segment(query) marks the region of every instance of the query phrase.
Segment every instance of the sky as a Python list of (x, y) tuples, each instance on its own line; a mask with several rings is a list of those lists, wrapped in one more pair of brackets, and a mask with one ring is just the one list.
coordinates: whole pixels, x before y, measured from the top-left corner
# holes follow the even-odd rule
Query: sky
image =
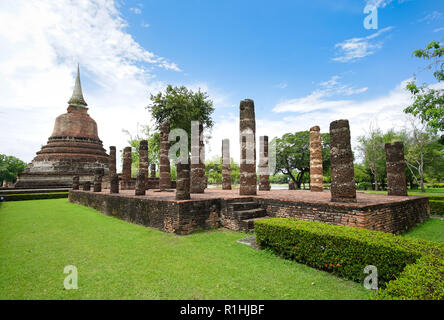
[[(307, 1), (215, 0), (211, 1), (197, 0), (78, 0), (0, 1), (0, 152), (30, 162), (51, 135), (56, 117), (65, 112), (73, 89), (77, 64), (80, 64), (83, 92), (91, 116), (98, 124), (99, 135), (106, 150), (113, 144), (120, 150), (126, 146), (128, 138), (123, 129), (135, 135), (143, 124), (154, 124), (146, 107), (149, 103), (149, 96), (163, 90), (169, 83), (207, 91), (215, 106), (214, 124), (206, 151), (208, 159), (220, 155), (222, 138), (231, 139), (231, 157), (239, 160), (239, 101), (248, 98), (255, 101), (257, 136), (268, 135), (270, 139), (288, 132), (308, 130), (318, 124), (323, 132), (328, 132), (330, 122), (339, 119), (349, 119), (353, 144), (373, 126), (383, 130), (404, 128), (407, 122), (402, 110), (412, 101), (404, 86), (413, 77), (436, 87), (444, 87), (435, 83), (430, 71), (424, 69), (425, 61), (412, 57), (412, 51), (425, 47), (431, 40), (444, 41), (444, 0), (317, 0)], [(373, 10), (364, 12), (368, 5)]]

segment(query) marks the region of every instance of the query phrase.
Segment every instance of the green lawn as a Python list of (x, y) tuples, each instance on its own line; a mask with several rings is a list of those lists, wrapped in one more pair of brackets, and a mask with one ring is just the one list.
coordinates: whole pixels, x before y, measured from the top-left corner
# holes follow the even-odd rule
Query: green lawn
[(444, 220), (433, 218), (435, 219), (430, 219), (421, 225), (409, 232), (402, 236), (419, 238), (436, 242), (444, 243)]
[[(0, 207), (0, 299), (367, 299), (371, 293), (360, 284), (338, 278), (330, 274), (287, 260), (283, 260), (266, 251), (256, 251), (235, 241), (247, 235), (220, 229), (186, 236), (178, 236), (132, 224), (103, 215), (92, 209), (69, 203), (67, 199), (4, 202)], [(79, 290), (64, 290), (63, 281), (66, 275), (62, 272), (67, 265), (76, 265), (79, 275)]]
[[(424, 193), (419, 189), (410, 190), (409, 188), (408, 193), (408, 194), (414, 196), (444, 196), (444, 188), (426, 188), (426, 192)], [(375, 194), (387, 194), (387, 191), (383, 191), (363, 190), (358, 190), (356, 191), (361, 192)]]

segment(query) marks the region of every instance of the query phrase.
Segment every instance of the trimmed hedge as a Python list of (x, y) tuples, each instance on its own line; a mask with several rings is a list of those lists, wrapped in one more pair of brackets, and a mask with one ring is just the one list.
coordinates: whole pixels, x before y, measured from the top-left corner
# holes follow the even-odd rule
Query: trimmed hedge
[(403, 271), (408, 264), (414, 263), (421, 257), (429, 254), (442, 255), (444, 251), (444, 245), (419, 239), (405, 238), (388, 233), (327, 224), (319, 222), (284, 218), (273, 218), (255, 221), (256, 241), (261, 248), (270, 248), (282, 257), (292, 259), (312, 267), (330, 272), (342, 277), (350, 279), (361, 283), (367, 275), (363, 273), (364, 267), (368, 265), (375, 265), (378, 270), (378, 283), (381, 288), (385, 287), (388, 282), (397, 278)]
[(431, 215), (435, 215), (444, 216), (444, 201), (429, 200), (430, 210)]
[(398, 278), (389, 282), (385, 290), (379, 289), (377, 295), (372, 298), (376, 300), (444, 300), (444, 260), (442, 257), (430, 255), (426, 255), (422, 257), (414, 264), (407, 265), (404, 270)]
[(3, 197), (5, 202), (6, 201), (16, 201), (29, 200), (50, 199), (64, 198), (68, 198), (68, 192), (57, 192), (53, 193), (41, 193), (19, 194), (15, 194), (1, 195), (0, 198)]

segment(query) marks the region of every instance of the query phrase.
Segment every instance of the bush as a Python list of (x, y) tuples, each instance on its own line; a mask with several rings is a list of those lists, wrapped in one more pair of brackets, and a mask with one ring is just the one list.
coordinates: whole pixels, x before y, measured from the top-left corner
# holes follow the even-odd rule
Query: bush
[(433, 215), (444, 216), (444, 201), (429, 200), (430, 207), (430, 211), (431, 215)]
[(4, 195), (0, 196), (3, 197), (5, 202), (6, 201), (16, 201), (29, 200), (50, 199), (64, 198), (68, 198), (68, 192), (57, 192), (53, 193), (41, 193), (19, 194), (12, 194)]
[(369, 182), (360, 182), (359, 184), (358, 182), (357, 188), (361, 190), (371, 190), (372, 188), (372, 184)]
[(392, 300), (396, 299), (409, 300), (444, 300), (444, 260), (442, 257), (429, 255), (425, 255), (418, 260), (417, 263), (408, 265), (401, 274), (399, 278), (389, 282), (385, 290), (378, 290), (378, 294), (373, 298), (377, 300)]
[(444, 245), (418, 239), (406, 238), (383, 232), (342, 226), (331, 225), (320, 222), (281, 218), (273, 218), (254, 222), (257, 243), (262, 248), (270, 248), (283, 257), (292, 259), (318, 269), (324, 270), (361, 283), (367, 275), (363, 273), (364, 267), (368, 265), (375, 265), (378, 270), (378, 283), (383, 289), (390, 280), (396, 279), (404, 269), (406, 265), (414, 263), (422, 256), (428, 254), (441, 254), (444, 250)]
[(434, 183), (430, 185), (429, 184), (428, 188), (444, 188), (444, 183)]

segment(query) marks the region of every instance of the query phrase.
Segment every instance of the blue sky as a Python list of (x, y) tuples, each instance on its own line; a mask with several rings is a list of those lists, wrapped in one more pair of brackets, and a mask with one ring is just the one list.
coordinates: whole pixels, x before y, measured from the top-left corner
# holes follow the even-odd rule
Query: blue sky
[[(29, 161), (51, 133), (55, 117), (64, 112), (74, 83), (75, 62), (80, 62), (85, 99), (90, 104), (90, 113), (99, 125), (99, 135), (106, 146), (115, 145), (122, 150), (127, 138), (120, 132), (123, 128), (135, 133), (139, 124), (147, 123), (151, 120), (144, 107), (148, 102), (147, 95), (163, 89), (169, 83), (207, 90), (215, 103), (215, 125), (209, 147), (209, 157), (219, 154), (221, 138), (237, 139), (239, 101), (247, 97), (255, 100), (258, 134), (272, 137), (291, 131), (308, 130), (311, 126), (320, 125), (323, 132), (328, 131), (328, 123), (341, 117), (350, 119), (353, 139), (364, 133), (370, 123), (383, 129), (403, 126), (405, 122), (401, 112), (409, 100), (403, 89), (407, 80), (416, 72), (419, 80), (434, 83), (429, 71), (421, 71), (424, 62), (412, 57), (412, 51), (423, 47), (432, 40), (442, 40), (444, 36), (444, 0), (380, 0), (244, 1), (174, 1), (170, 0), (130, 1), (83, 0), (74, 2), (66, 0), (58, 3), (43, 1), (30, 4), (26, 1), (0, 5), (0, 44), (4, 49), (0, 56), (0, 84), (5, 90), (3, 102), (0, 106), (0, 125), (9, 132), (0, 139), (1, 152), (15, 155)], [(364, 26), (364, 6), (374, 4), (378, 13), (378, 29), (367, 30)], [(232, 150), (232, 155), (236, 158), (239, 150)]]

